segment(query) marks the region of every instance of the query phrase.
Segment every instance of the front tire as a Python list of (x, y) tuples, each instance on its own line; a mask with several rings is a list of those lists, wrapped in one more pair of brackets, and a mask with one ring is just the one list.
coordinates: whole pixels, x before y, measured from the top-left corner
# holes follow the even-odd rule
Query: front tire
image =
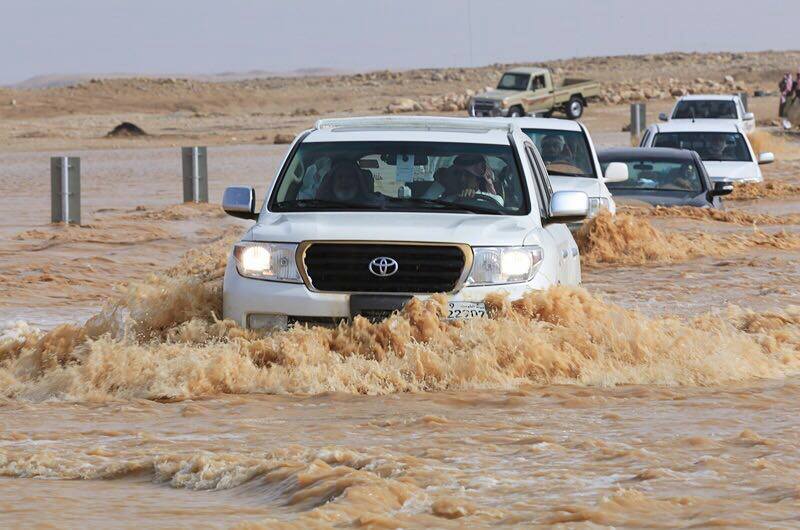
[(576, 97), (572, 97), (569, 101), (565, 107), (565, 112), (568, 118), (575, 120), (580, 118), (582, 116), (584, 108), (584, 103), (580, 98)]
[(517, 117), (522, 117), (524, 116), (524, 112), (521, 106), (517, 105), (510, 108), (509, 112), (508, 117), (516, 118)]

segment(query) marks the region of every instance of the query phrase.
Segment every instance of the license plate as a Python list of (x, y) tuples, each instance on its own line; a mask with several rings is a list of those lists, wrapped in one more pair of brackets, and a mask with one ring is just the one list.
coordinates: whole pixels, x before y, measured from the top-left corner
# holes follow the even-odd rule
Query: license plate
[(488, 316), (484, 302), (463, 302), (455, 301), (453, 302), (448, 302), (448, 319), (468, 319)]

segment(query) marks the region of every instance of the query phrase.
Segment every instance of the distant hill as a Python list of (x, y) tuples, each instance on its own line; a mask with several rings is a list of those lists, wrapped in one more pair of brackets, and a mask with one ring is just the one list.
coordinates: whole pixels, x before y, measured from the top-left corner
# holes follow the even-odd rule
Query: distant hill
[(288, 71), (277, 71), (255, 70), (236, 72), (225, 72), (209, 74), (164, 74), (114, 73), (60, 74), (47, 74), (35, 76), (14, 84), (5, 85), (9, 88), (24, 89), (41, 89), (71, 86), (94, 79), (150, 78), (154, 79), (171, 78), (177, 78), (208, 82), (225, 82), (276, 77), (305, 77), (328, 76), (352, 73), (352, 71), (319, 67), (321, 68), (305, 68)]

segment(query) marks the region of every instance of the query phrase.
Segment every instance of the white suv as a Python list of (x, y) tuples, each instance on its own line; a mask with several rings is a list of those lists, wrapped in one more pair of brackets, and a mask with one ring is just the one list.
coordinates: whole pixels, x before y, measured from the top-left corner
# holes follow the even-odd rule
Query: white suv
[(739, 95), (696, 95), (684, 96), (678, 99), (669, 116), (663, 112), (659, 116), (659, 120), (664, 121), (689, 120), (691, 121), (708, 119), (723, 120), (737, 124), (748, 134), (754, 131), (756, 127), (755, 114), (746, 111)]
[(672, 120), (666, 123), (651, 125), (645, 132), (640, 143), (640, 147), (663, 147), (685, 149), (697, 152), (712, 180), (735, 183), (754, 182), (763, 182), (763, 177), (760, 165), (772, 163), (775, 159), (774, 154), (770, 152), (755, 154), (746, 134), (738, 124), (730, 121), (714, 120), (678, 121)]
[(581, 278), (578, 248), (565, 223), (583, 219), (588, 211), (588, 195), (577, 191), (553, 192), (543, 163), (532, 141), (515, 125), (486, 119), (418, 117), (378, 117), (323, 120), (295, 139), (258, 213), (253, 188), (235, 187), (226, 189), (222, 204), (228, 214), (257, 221), (234, 247), (224, 276), (223, 315), (248, 328), (283, 328), (292, 323), (333, 323), (359, 314), (377, 320), (401, 308), (412, 296), (427, 297), (434, 293), (446, 293), (449, 305), (448, 319), (486, 315), (483, 300), (488, 293), (505, 292), (514, 300), (530, 289), (543, 289), (556, 284), (579, 285)]
[(509, 118), (533, 141), (544, 161), (554, 190), (559, 191), (573, 190), (586, 192), (589, 197), (589, 217), (594, 217), (602, 208), (616, 214), (616, 205), (605, 183), (619, 183), (628, 179), (628, 166), (622, 163), (616, 162), (609, 163), (604, 172), (600, 165), (592, 139), (586, 127), (580, 122), (562, 119), (525, 117), (523, 118)]

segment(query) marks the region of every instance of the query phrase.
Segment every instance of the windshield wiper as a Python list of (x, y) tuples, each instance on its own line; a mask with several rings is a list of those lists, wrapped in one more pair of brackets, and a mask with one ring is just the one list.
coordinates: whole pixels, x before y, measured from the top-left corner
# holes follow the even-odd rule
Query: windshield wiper
[(457, 203), (441, 199), (415, 198), (401, 198), (387, 197), (387, 199), (393, 202), (408, 202), (416, 204), (433, 205), (441, 206), (451, 210), (460, 210), (478, 214), (502, 215), (503, 213), (496, 209), (474, 205)]
[(380, 205), (375, 205), (353, 202), (319, 199), (295, 199), (297, 200), (283, 201), (276, 204), (276, 210), (283, 210), (294, 207), (299, 208), (321, 208), (338, 207), (356, 209), (375, 209)]

